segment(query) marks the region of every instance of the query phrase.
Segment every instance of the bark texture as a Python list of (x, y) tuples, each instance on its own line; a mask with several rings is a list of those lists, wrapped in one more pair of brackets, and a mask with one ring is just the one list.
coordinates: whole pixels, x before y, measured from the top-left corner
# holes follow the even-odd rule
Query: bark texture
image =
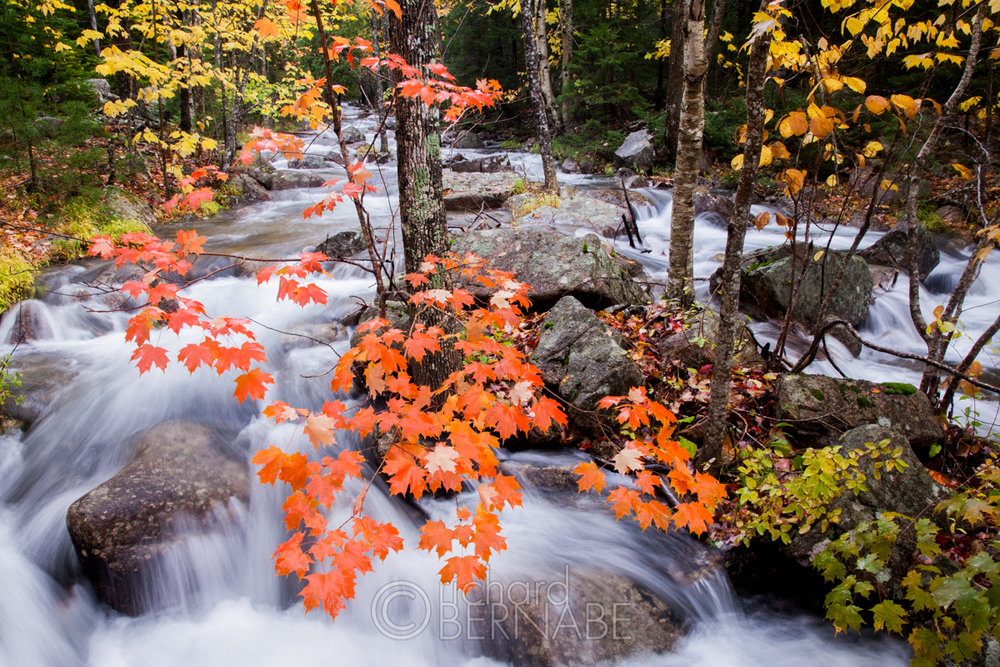
[[(399, 205), (406, 272), (418, 271), (424, 256), (428, 254), (443, 254), (447, 249), (447, 233), (445, 213), (442, 203), (442, 183), (440, 137), (436, 125), (433, 111), (420, 100), (396, 95), (393, 101), (397, 123), (396, 131), (400, 201)], [(419, 68), (432, 62), (440, 47), (437, 16), (434, 3), (423, 0), (402, 0), (400, 4), (402, 12), (400, 17), (390, 16), (390, 51), (403, 57), (410, 65)]]
[(684, 88), (674, 181), (667, 291), (668, 298), (679, 299), (683, 305), (693, 303), (693, 264), (694, 196), (700, 168), (704, 120), (704, 85), (707, 68), (703, 37), (705, 0), (690, 0), (685, 23), (684, 56)]
[(529, 87), (536, 118), (536, 125), (545, 181), (545, 191), (558, 192), (558, 185), (551, 143), (551, 133), (546, 110), (546, 103), (539, 74), (539, 55), (537, 51), (534, 30), (532, 25), (531, 0), (520, 0), (520, 17), (525, 53), (525, 61)]
[(728, 405), (734, 338), (739, 315), (739, 301), (741, 274), (740, 267), (745, 236), (762, 147), (765, 112), (764, 89), (767, 56), (771, 39), (769, 32), (757, 38), (751, 47), (747, 76), (747, 138), (744, 151), (744, 165), (740, 175), (733, 210), (728, 221), (726, 249), (722, 272), (720, 300), (720, 322), (717, 338), (705, 437), (699, 456), (700, 461), (720, 461), (726, 432)]

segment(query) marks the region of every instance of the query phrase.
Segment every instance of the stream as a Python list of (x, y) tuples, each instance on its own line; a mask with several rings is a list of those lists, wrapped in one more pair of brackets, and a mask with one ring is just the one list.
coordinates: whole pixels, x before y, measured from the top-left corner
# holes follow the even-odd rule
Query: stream
[[(408, 547), (359, 580), (357, 596), (333, 623), (319, 612), (304, 614), (293, 583), (274, 575), (270, 554), (284, 538), (281, 519), (282, 489), (253, 484), (248, 505), (233, 501), (206, 526), (195, 526), (158, 566), (145, 594), (160, 611), (132, 619), (99, 604), (80, 570), (64, 523), (69, 504), (115, 474), (128, 461), (142, 433), (169, 419), (204, 423), (229, 444), (228, 453), (248, 462), (254, 451), (275, 444), (287, 450), (311, 449), (301, 432), (258, 415), (258, 406), (240, 405), (232, 398), (232, 378), (201, 369), (192, 374), (177, 363), (139, 378), (123, 336), (128, 313), (114, 310), (112, 298), (90, 287), (112, 274), (108, 267), (90, 260), (54, 269), (43, 277), (48, 293), (30, 304), (42, 326), (41, 338), (17, 347), (14, 363), (29, 386), (49, 386), (30, 430), (0, 435), (0, 667), (279, 665), (504, 665), (483, 655), (504, 656), (503, 640), (474, 625), (453, 588), (438, 584), (439, 559), (416, 548), (418, 526), (400, 503), (372, 490), (366, 502), (373, 517), (396, 524)], [(538, 582), (564, 582), (569, 590), (598, 571), (627, 577), (673, 607), (689, 630), (670, 652), (638, 654), (615, 663), (626, 665), (890, 666), (908, 664), (909, 649), (902, 641), (836, 636), (829, 624), (801, 613), (778, 611), (768, 601), (740, 599), (720, 569), (690, 578), (704, 549), (681, 535), (650, 535), (598, 509), (591, 499), (527, 487), (523, 507), (504, 512), (503, 524), (509, 548), (491, 561), (490, 580), (503, 595)], [(252, 319), (276, 380), (267, 398), (318, 410), (328, 391), (328, 371), (349, 342), (343, 334), (328, 347), (283, 334), (346, 318), (374, 294), (372, 282), (352, 266), (338, 266), (316, 282), (330, 295), (328, 305), (303, 308), (276, 300), (276, 285), (257, 286), (253, 277), (226, 275), (194, 284), (186, 293), (213, 312)], [(319, 198), (322, 188), (271, 192), (273, 200), (157, 232), (169, 237), (179, 228), (193, 228), (208, 238), (207, 251), (293, 257), (338, 231), (356, 228), (353, 207), (345, 204), (319, 218), (302, 219), (301, 210)], [(924, 349), (907, 316), (904, 279), (895, 289), (878, 295), (861, 333), (872, 340), (918, 354)], [(652, 205), (639, 210), (639, 226), (649, 253), (634, 252), (623, 238), (615, 240), (616, 250), (641, 261), (654, 280), (666, 278), (670, 191), (645, 190)], [(865, 350), (857, 360), (833, 342), (837, 365), (853, 377), (913, 382), (920, 369)], [(972, 337), (992, 320), (1000, 263), (991, 259), (971, 292), (962, 325)], [(952, 285), (968, 251), (946, 246), (941, 263), (921, 289), (927, 315)], [(696, 229), (695, 276), (707, 277), (718, 264), (726, 231), (701, 218)], [(380, 192), (365, 199), (377, 227), (388, 228), (397, 201), (394, 164), (374, 173)], [(783, 229), (772, 226), (748, 232), (747, 250), (782, 242)], [(515, 152), (511, 162), (530, 177), (541, 176), (538, 156)], [(194, 338), (162, 330), (156, 343), (174, 353)], [(968, 403), (987, 425), (996, 421), (995, 402)], [(447, 516), (453, 505), (431, 499), (420, 506), (432, 518)], [(0, 341), (6, 341), (16, 323), (17, 307), (0, 320)], [(504, 454), (512, 465), (539, 463), (542, 453)], [(544, 454), (545, 465), (574, 464), (580, 454)], [(577, 617), (577, 631), (585, 644), (601, 627)], [(333, 149), (333, 137), (318, 135), (308, 151), (323, 154)], [(590, 176), (567, 176), (568, 185), (614, 185)], [(832, 247), (848, 247), (854, 230), (842, 229), (835, 233)], [(830, 363), (820, 358), (809, 371), (836, 375)], [(775, 335), (774, 324), (753, 324), (762, 340)], [(372, 139), (374, 120), (352, 119)], [(355, 445), (350, 434), (339, 434), (339, 447)], [(707, 294), (707, 281), (699, 281), (699, 297)], [(331, 168), (328, 175), (344, 177), (343, 169)]]

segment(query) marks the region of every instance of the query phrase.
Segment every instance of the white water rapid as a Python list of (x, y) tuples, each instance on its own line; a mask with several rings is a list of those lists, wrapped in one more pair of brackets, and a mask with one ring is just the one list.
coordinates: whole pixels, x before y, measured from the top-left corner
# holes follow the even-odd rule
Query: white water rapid
[[(52, 271), (44, 278), (50, 293), (30, 305), (45, 323), (43, 337), (16, 348), (14, 365), (22, 371), (35, 417), (29, 431), (0, 434), (0, 667), (177, 667), (307, 665), (503, 665), (483, 655), (484, 636), (450, 589), (437, 584), (438, 558), (415, 550), (417, 530), (411, 509), (375, 491), (368, 494), (369, 511), (398, 525), (409, 549), (393, 556), (359, 581), (357, 596), (334, 623), (320, 613), (304, 614), (293, 583), (274, 576), (270, 556), (283, 537), (280, 488), (253, 486), (249, 503), (219, 507), (210, 526), (196, 527), (159, 565), (143, 593), (160, 611), (135, 618), (120, 615), (98, 602), (78, 566), (64, 522), (69, 504), (115, 474), (128, 461), (140, 434), (170, 418), (204, 423), (230, 443), (227, 453), (248, 461), (255, 450), (274, 444), (289, 449), (308, 448), (303, 436), (288, 425), (277, 426), (232, 398), (232, 380), (200, 369), (192, 375), (177, 365), (139, 377), (123, 335), (127, 312), (114, 312), (111, 299), (90, 287), (110, 275), (106, 266), (85, 262)], [(645, 534), (599, 509), (588, 499), (528, 488), (524, 507), (506, 511), (503, 526), (509, 548), (492, 562), (491, 581), (530, 587), (534, 582), (584, 581), (593, 570), (626, 576), (672, 606), (690, 629), (670, 653), (633, 655), (618, 664), (722, 667), (729, 665), (881, 667), (907, 664), (909, 650), (899, 642), (836, 636), (829, 625), (803, 615), (779, 613), (735, 595), (723, 572), (689, 577), (705, 554), (698, 544), (682, 537)], [(318, 282), (330, 294), (330, 305), (305, 308), (275, 302), (275, 287), (258, 287), (254, 278), (230, 275), (199, 282), (188, 291), (212, 313), (245, 317), (266, 326), (256, 326), (277, 381), (267, 397), (310, 408), (320, 407), (330, 380), (324, 374), (348, 343), (343, 336), (328, 347), (273, 331), (302, 331), (314, 324), (341, 320), (374, 292), (369, 280), (353, 268), (339, 267)], [(313, 246), (328, 234), (356, 227), (352, 206), (304, 220), (300, 211), (321, 196), (322, 188), (273, 192), (274, 200), (187, 225), (208, 237), (211, 251), (287, 257)], [(862, 332), (874, 340), (919, 353), (919, 338), (908, 334), (905, 304), (897, 290), (879, 295)], [(669, 193), (647, 191), (658, 206), (640, 212), (640, 228), (650, 254), (633, 253), (620, 239), (616, 248), (639, 259), (656, 279), (665, 275)], [(912, 381), (917, 370), (866, 352), (857, 360), (844, 353), (837, 364), (857, 377)], [(983, 327), (993, 299), (987, 286), (1000, 281), (1000, 264), (990, 262), (973, 291), (963, 324), (970, 334)], [(696, 275), (707, 276), (717, 264), (725, 232), (702, 219), (696, 231)], [(387, 226), (395, 206), (394, 166), (388, 164), (374, 177), (382, 192), (365, 200), (374, 220)], [(945, 290), (964, 251), (948, 251), (927, 285)], [(512, 463), (567, 463), (574, 454), (514, 454)], [(780, 230), (749, 231), (748, 249), (780, 242)], [(162, 331), (156, 343), (175, 351), (191, 340)], [(16, 326), (17, 307), (0, 322), (0, 341), (6, 341)], [(429, 500), (420, 509), (431, 517), (449, 511), (446, 502)], [(513, 159), (530, 175), (536, 172), (535, 155), (517, 154)], [(320, 135), (309, 150), (321, 154), (332, 149), (332, 139)], [(373, 119), (353, 119), (372, 139)], [(850, 229), (836, 236), (834, 248), (850, 244)], [(929, 290), (924, 295), (928, 310), (941, 299)], [(501, 638), (486, 655), (504, 655)], [(599, 627), (574, 618), (585, 633)], [(811, 371), (831, 373), (821, 360)], [(573, 177), (575, 185), (594, 179)], [(328, 175), (344, 177), (336, 167)]]

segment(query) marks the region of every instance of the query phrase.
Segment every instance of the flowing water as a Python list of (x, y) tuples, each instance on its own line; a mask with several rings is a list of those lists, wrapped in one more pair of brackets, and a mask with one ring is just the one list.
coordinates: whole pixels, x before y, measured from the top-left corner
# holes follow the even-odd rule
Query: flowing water
[[(142, 595), (160, 611), (131, 619), (102, 606), (80, 574), (64, 522), (67, 508), (75, 500), (112, 476), (128, 461), (141, 433), (171, 418), (203, 423), (225, 438), (229, 454), (248, 461), (255, 450), (274, 444), (290, 450), (308, 447), (290, 425), (275, 425), (232, 399), (232, 379), (201, 370), (191, 374), (177, 365), (139, 377), (123, 334), (128, 313), (115, 311), (113, 299), (94, 286), (110, 276), (109, 268), (86, 261), (48, 273), (44, 302), (29, 302), (42, 337), (16, 349), (15, 360), (28, 385), (43, 388), (33, 398), (36, 417), (29, 431), (0, 434), (0, 666), (159, 666), (332, 664), (375, 665), (495, 664), (479, 650), (486, 638), (453, 592), (437, 584), (438, 559), (412, 548), (418, 539), (413, 510), (377, 492), (368, 493), (368, 508), (378, 519), (395, 522), (411, 549), (393, 556), (360, 581), (356, 598), (333, 624), (320, 613), (304, 614), (292, 583), (274, 576), (269, 556), (281, 539), (281, 488), (254, 486), (248, 503), (219, 507), (208, 525), (189, 527), (189, 537), (159, 562)], [(698, 544), (679, 536), (645, 535), (595, 507), (592, 500), (527, 488), (524, 507), (506, 511), (503, 525), (509, 548), (491, 563), (491, 580), (502, 593), (544, 582), (563, 582), (569, 589), (600, 572), (626, 576), (673, 606), (690, 630), (670, 653), (637, 655), (620, 664), (653, 665), (901, 665), (907, 663), (907, 648), (898, 642), (835, 638), (831, 627), (805, 615), (779, 613), (737, 597), (721, 571), (691, 577), (705, 553)], [(328, 305), (303, 308), (275, 301), (276, 289), (233, 274), (193, 284), (187, 295), (204, 303), (209, 312), (252, 318), (261, 341), (271, 352), (270, 364), (277, 381), (267, 397), (314, 409), (322, 405), (329, 381), (325, 374), (348, 344), (344, 335), (327, 347), (281, 333), (343, 319), (373, 295), (371, 281), (354, 268), (340, 267), (318, 281), (331, 297)], [(306, 189), (274, 193), (274, 200), (187, 225), (209, 237), (208, 250), (279, 257), (306, 250), (331, 233), (356, 227), (350, 205), (305, 221), (299, 212), (323, 191)], [(904, 296), (898, 289), (879, 296), (861, 333), (885, 344), (919, 353), (919, 338), (908, 334)], [(634, 254), (654, 277), (665, 277), (670, 193), (647, 191), (656, 206), (640, 212), (640, 227), (650, 254)], [(917, 370), (865, 352), (857, 361), (845, 353), (837, 365), (858, 377), (912, 381)], [(1000, 265), (989, 263), (973, 291), (963, 324), (970, 333), (985, 326), (993, 302), (985, 285), (1000, 279)], [(696, 275), (707, 276), (717, 265), (726, 234), (705, 219), (698, 222)], [(929, 312), (952, 281), (964, 250), (946, 252), (923, 295)], [(392, 165), (382, 168), (385, 188), (365, 201), (379, 225), (387, 227), (396, 206)], [(780, 230), (749, 231), (749, 249), (779, 242)], [(162, 330), (156, 343), (175, 351), (192, 340)], [(445, 516), (453, 505), (426, 500), (419, 510), (429, 516)], [(0, 322), (0, 342), (8, 339), (16, 327), (17, 307)], [(513, 160), (530, 176), (537, 171), (536, 156), (517, 154)], [(332, 140), (320, 135), (309, 151), (323, 154), (332, 148)], [(546, 455), (545, 465), (574, 463), (573, 454)], [(509, 464), (539, 463), (539, 454), (517, 454)], [(833, 247), (845, 247), (851, 240), (846, 231), (835, 234)], [(598, 626), (575, 619), (585, 635)], [(762, 336), (773, 335), (766, 324), (755, 325)], [(350, 434), (342, 434), (341, 447), (353, 444)], [(492, 655), (505, 654), (494, 637)], [(372, 137), (372, 121), (359, 121)], [(832, 372), (821, 360), (815, 371)], [(594, 179), (573, 177), (577, 185)], [(620, 252), (633, 253), (619, 240)]]

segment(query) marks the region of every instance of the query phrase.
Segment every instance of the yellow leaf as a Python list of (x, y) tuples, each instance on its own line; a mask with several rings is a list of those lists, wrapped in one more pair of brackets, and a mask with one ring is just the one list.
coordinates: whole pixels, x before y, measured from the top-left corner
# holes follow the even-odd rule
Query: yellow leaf
[(917, 102), (912, 98), (906, 95), (898, 94), (893, 94), (891, 97), (892, 104), (898, 109), (903, 112), (907, 119), (911, 119), (917, 114), (918, 108)]
[(827, 93), (833, 93), (842, 89), (844, 85), (838, 78), (832, 77), (826, 77), (821, 80), (821, 83)]
[(831, 174), (825, 181), (827, 186), (832, 187), (837, 187), (838, 181), (836, 174)]
[(933, 313), (936, 320), (940, 320), (943, 314), (944, 307), (941, 303), (935, 307)]
[(880, 142), (876, 141), (871, 141), (864, 147), (863, 152), (864, 156), (870, 158), (874, 158), (878, 152), (882, 151), (884, 147)]
[(801, 190), (804, 184), (805, 172), (797, 169), (786, 169), (778, 175), (776, 180), (785, 184), (789, 194), (793, 196)]
[(880, 189), (884, 190), (893, 191), (897, 191), (900, 189), (894, 183), (884, 178), (880, 184)]
[(983, 368), (982, 364), (978, 361), (973, 361), (970, 366), (966, 373), (968, 375), (972, 377), (977, 377), (981, 376), (983, 372)]
[(815, 262), (819, 262), (825, 253), (825, 250), (820, 250), (814, 255), (813, 260)]
[(742, 169), (744, 161), (744, 156), (742, 153), (735, 156), (731, 161), (731, 165), (732, 169), (738, 171)]
[(792, 156), (783, 143), (779, 141), (775, 141), (770, 144), (770, 150), (771, 154), (774, 159), (788, 159)]
[(790, 113), (780, 121), (778, 129), (783, 138), (788, 138), (794, 135), (799, 137), (808, 131), (808, 121), (805, 113), (798, 111)]
[(773, 155), (771, 150), (769, 146), (761, 146), (761, 152), (759, 166), (767, 166), (771, 164)]
[(963, 179), (968, 180), (973, 179), (975, 175), (973, 171), (967, 167), (961, 164), (957, 163), (952, 163), (951, 167), (957, 171)]
[(820, 118), (812, 118), (809, 123), (809, 131), (815, 136), (820, 139), (824, 138), (834, 130), (834, 123), (831, 119), (824, 117)]
[(758, 231), (763, 230), (766, 226), (770, 220), (770, 215), (766, 212), (762, 212), (755, 217), (755, 226)]
[(852, 90), (860, 94), (864, 93), (866, 89), (866, 82), (860, 78), (854, 77), (843, 77), (843, 83)]
[(890, 104), (884, 97), (876, 95), (867, 96), (865, 103), (866, 108), (871, 112), (877, 115), (882, 114), (885, 110), (889, 108)]

